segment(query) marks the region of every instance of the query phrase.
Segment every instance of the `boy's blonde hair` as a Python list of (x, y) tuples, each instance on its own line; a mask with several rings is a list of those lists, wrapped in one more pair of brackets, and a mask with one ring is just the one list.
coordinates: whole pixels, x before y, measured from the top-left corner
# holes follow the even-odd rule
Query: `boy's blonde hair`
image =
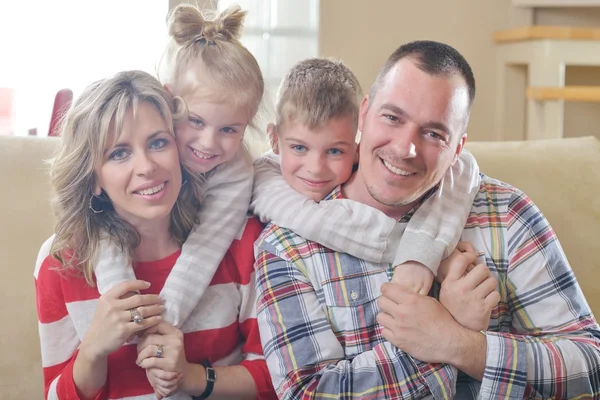
[(164, 82), (172, 86), (176, 94), (186, 98), (191, 95), (217, 102), (234, 102), (245, 110), (251, 119), (256, 115), (264, 95), (264, 79), (256, 59), (240, 42), (246, 12), (236, 5), (228, 8), (215, 16), (205, 15), (195, 6), (187, 4), (180, 4), (169, 14), (168, 27), (171, 40), (167, 49)]
[(356, 77), (351, 70), (340, 61), (321, 58), (312, 58), (300, 62), (293, 67), (284, 78), (279, 88), (276, 106), (276, 125), (280, 127), (287, 123), (294, 122), (304, 124), (310, 129), (318, 128), (333, 118), (349, 116), (358, 124), (358, 116), (360, 103), (363, 97), (362, 89)]
[[(86, 88), (66, 114), (61, 126), (61, 145), (57, 155), (51, 162), (50, 177), (55, 194), (53, 205), (57, 220), (51, 254), (62, 263), (64, 269), (74, 269), (82, 272), (88, 284), (94, 285), (93, 265), (96, 261), (101, 239), (107, 238), (120, 248), (131, 260), (134, 247), (139, 245), (140, 237), (135, 228), (118, 216), (105, 194), (99, 199), (92, 197), (96, 182), (95, 167), (101, 163), (105, 147), (111, 133), (115, 133), (115, 141), (121, 133), (126, 113), (132, 109), (135, 116), (140, 104), (144, 102), (152, 104), (167, 124), (170, 132), (174, 132), (173, 122), (175, 109), (175, 103), (157, 79), (142, 71), (124, 71), (110, 78), (97, 81)], [(170, 233), (182, 245), (197, 219), (199, 183), (183, 169), (183, 176), (188, 182), (182, 186), (178, 199), (171, 213)]]

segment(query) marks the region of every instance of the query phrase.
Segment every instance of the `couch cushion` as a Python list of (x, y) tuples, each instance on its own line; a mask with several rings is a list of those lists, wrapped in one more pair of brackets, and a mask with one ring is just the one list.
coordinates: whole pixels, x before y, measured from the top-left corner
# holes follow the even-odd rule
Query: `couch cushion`
[(600, 141), (593, 137), (514, 142), (481, 142), (467, 143), (467, 147), (474, 155), (478, 161), (480, 170), (487, 175), (511, 184), (526, 193), (538, 206), (554, 228), (577, 278), (592, 309), (596, 315), (600, 315), (600, 271), (597, 258), (600, 247)]
[(38, 334), (33, 273), (39, 248), (44, 241), (52, 234), (54, 222), (49, 202), (50, 192), (46, 166), (43, 160), (50, 157), (58, 141), (54, 139), (27, 137), (12, 137), (0, 136), (0, 187), (4, 188), (0, 201), (0, 254), (2, 254), (1, 272), (3, 277), (0, 281), (0, 319), (3, 323), (0, 346), (3, 350), (0, 363), (0, 397), (4, 399), (43, 399), (43, 382), (40, 359), (40, 348)]

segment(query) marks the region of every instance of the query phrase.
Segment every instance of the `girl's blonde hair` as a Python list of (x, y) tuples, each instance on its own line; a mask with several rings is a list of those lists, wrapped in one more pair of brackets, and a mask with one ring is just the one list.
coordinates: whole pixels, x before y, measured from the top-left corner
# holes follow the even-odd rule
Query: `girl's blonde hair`
[[(256, 134), (260, 130), (255, 118), (262, 107), (262, 102), (265, 90), (263, 75), (256, 59), (239, 40), (242, 34), (246, 12), (241, 10), (239, 6), (234, 5), (217, 14), (209, 11), (203, 12), (193, 5), (187, 4), (180, 4), (173, 9), (168, 18), (168, 26), (170, 41), (161, 66), (161, 81), (170, 85), (178, 96), (186, 99), (190, 97), (205, 99), (215, 102), (223, 102), (232, 103), (244, 111), (250, 120), (249, 125), (255, 135), (249, 140), (261, 140)], [(246, 139), (246, 145), (251, 144)]]
[[(103, 153), (109, 137), (114, 131), (116, 141), (122, 129), (126, 113), (132, 109), (135, 115), (140, 104), (144, 101), (153, 105), (167, 124), (170, 132), (174, 132), (173, 120), (178, 117), (174, 107), (180, 100), (172, 100), (157, 79), (142, 71), (126, 71), (109, 78), (95, 82), (86, 88), (65, 116), (61, 126), (61, 145), (57, 155), (51, 162), (50, 177), (55, 193), (53, 204), (57, 220), (51, 254), (60, 261), (64, 269), (74, 269), (82, 272), (88, 284), (94, 285), (93, 267), (96, 260), (101, 240), (106, 239), (116, 245), (131, 259), (134, 248), (139, 245), (140, 237), (135, 228), (118, 216), (104, 192), (100, 201), (92, 196), (96, 184), (95, 167), (102, 162)], [(198, 209), (199, 184), (192, 175), (182, 170), (184, 182), (177, 201), (171, 213), (170, 233), (182, 245), (195, 222)]]

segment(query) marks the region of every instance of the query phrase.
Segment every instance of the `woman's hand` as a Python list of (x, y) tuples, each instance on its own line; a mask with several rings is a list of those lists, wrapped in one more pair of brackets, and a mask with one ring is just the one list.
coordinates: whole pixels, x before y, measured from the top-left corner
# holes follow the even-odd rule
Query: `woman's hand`
[[(151, 294), (136, 294), (127, 298), (121, 298), (129, 292), (136, 292), (149, 287), (150, 283), (140, 280), (119, 283), (105, 294), (99, 298), (92, 323), (82, 342), (80, 350), (89, 360), (105, 358), (119, 348), (133, 335), (143, 330), (156, 325), (162, 320), (161, 314), (164, 309), (160, 296)], [(139, 324), (133, 320), (135, 312), (130, 310), (136, 310), (142, 318)]]
[(185, 379), (188, 368), (187, 360), (185, 356), (184, 337), (182, 332), (167, 322), (163, 321), (145, 335), (143, 337), (138, 344), (138, 357), (136, 361), (138, 365), (146, 370), (146, 375), (156, 394), (165, 397), (171, 396), (180, 390)]

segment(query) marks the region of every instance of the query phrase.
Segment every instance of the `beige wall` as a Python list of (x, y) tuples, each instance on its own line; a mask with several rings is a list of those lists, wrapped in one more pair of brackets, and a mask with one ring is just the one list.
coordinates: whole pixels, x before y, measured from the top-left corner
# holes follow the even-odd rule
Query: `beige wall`
[[(457, 48), (467, 59), (473, 68), (477, 82), (477, 97), (474, 105), (469, 132), (469, 140), (495, 140), (492, 126), (496, 101), (495, 90), (495, 54), (492, 34), (496, 30), (525, 25), (534, 21), (544, 24), (600, 25), (600, 9), (584, 9), (572, 10), (550, 9), (538, 10), (534, 13), (514, 9), (511, 5), (511, 0), (425, 0), (415, 1), (381, 0), (366, 2), (362, 0), (321, 0), (320, 13), (320, 55), (340, 58), (351, 67), (358, 77), (365, 91), (369, 88), (379, 69), (391, 52), (402, 43), (417, 39), (431, 39), (445, 42)], [(590, 133), (590, 127), (600, 126), (600, 107), (596, 104), (568, 104), (566, 109), (565, 124), (567, 136), (583, 136), (596, 133), (600, 137), (599, 129)], [(596, 70), (568, 68), (567, 84), (591, 84), (600, 83)], [(508, 133), (507, 137), (515, 136)]]

